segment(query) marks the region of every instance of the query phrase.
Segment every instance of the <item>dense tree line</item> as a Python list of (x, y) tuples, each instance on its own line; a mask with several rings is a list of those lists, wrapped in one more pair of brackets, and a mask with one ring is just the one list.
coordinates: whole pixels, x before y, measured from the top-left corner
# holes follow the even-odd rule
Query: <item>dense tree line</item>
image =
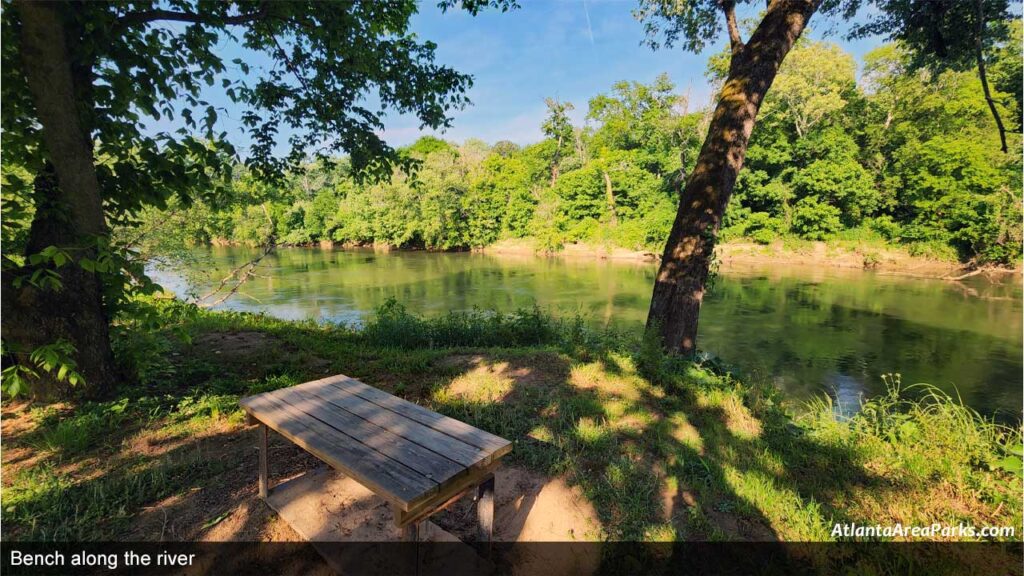
[[(569, 242), (605, 243), (636, 250), (659, 250), (674, 220), (679, 184), (686, 178), (709, 121), (709, 109), (698, 109), (664, 75), (651, 83), (621, 82), (589, 101), (584, 123), (575, 127), (568, 116), (573, 104), (549, 99), (542, 141), (526, 146), (470, 140), (460, 145), (427, 136), (399, 152), (414, 163), (414, 170), (396, 170), (389, 182), (356, 179), (347, 161), (313, 163), (290, 175), (285, 186), (262, 185), (242, 174), (219, 201), (194, 204), (184, 219), (186, 240), (200, 242), (223, 240), (260, 245), (271, 235), (279, 242), (301, 244), (323, 241), (448, 250), (485, 246), (507, 238), (532, 238), (540, 249), (556, 249)], [(840, 238), (905, 244), (914, 252), (978, 262), (1014, 263), (1021, 252), (1021, 156), (1000, 152), (999, 137), (974, 71), (934, 71), (912, 66), (910, 52), (893, 43), (866, 54), (859, 82), (855, 59), (832, 43), (805, 41), (793, 48), (766, 99), (723, 224), (721, 238), (770, 243), (785, 237), (821, 240)], [(996, 101), (1014, 131), (1020, 132), (1020, 25), (1016, 24), (1009, 42), (998, 48), (989, 71)], [(710, 60), (707, 75), (714, 85), (723, 80), (728, 62), (725, 55)]]

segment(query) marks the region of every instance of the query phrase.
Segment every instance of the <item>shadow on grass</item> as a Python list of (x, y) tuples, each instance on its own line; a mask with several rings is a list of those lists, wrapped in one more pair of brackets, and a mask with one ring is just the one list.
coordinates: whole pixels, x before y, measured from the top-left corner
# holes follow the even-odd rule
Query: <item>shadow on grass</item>
[[(745, 541), (826, 540), (833, 523), (871, 520), (849, 517), (842, 507), (843, 499), (855, 488), (887, 489), (863, 468), (851, 450), (818, 442), (793, 425), (781, 412), (766, 409), (759, 419), (743, 406), (740, 393), (721, 389), (701, 389), (698, 383), (666, 389), (648, 384), (631, 372), (630, 359), (587, 352), (581, 355), (545, 352), (523, 355), (495, 351), (460, 356), (461, 362), (445, 365), (451, 373), (418, 399), (449, 415), (515, 441), (515, 448), (507, 460), (553, 476), (564, 475), (593, 505), (601, 521), (604, 541), (740, 540)], [(633, 570), (650, 559), (606, 558), (612, 570)]]

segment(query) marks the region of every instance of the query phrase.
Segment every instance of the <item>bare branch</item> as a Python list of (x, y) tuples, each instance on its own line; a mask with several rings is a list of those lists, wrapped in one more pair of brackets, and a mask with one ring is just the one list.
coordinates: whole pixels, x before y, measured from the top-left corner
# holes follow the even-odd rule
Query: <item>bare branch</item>
[(291, 59), (278, 40), (276, 36), (273, 36), (274, 43), (278, 53), (288, 68), (306, 91), (312, 93), (305, 77)]
[(941, 279), (951, 281), (960, 281), (972, 277), (983, 274), (987, 276), (991, 276), (999, 274), (1014, 274), (1018, 271), (1014, 269), (994, 267), (995, 266), (986, 266), (982, 267), (979, 267), (957, 276), (946, 276)]
[[(262, 247), (261, 253), (254, 258), (231, 270), (229, 274), (222, 279), (216, 288), (196, 300), (196, 304), (204, 308), (217, 306), (238, 292), (242, 285), (255, 276), (260, 262), (268, 255), (273, 252), (276, 246), (276, 238), (274, 230), (274, 223), (265, 202), (262, 207), (270, 227), (270, 231)], [(229, 290), (223, 292), (224, 288), (234, 279), (234, 283)], [(214, 302), (207, 302), (207, 300), (218, 294), (221, 294)]]

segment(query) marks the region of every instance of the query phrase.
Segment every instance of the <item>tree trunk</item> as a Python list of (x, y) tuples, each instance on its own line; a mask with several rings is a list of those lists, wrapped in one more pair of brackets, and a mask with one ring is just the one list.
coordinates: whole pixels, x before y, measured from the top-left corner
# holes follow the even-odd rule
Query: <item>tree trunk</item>
[[(58, 269), (63, 287), (58, 290), (36, 288), (26, 283), (17, 289), (5, 278), (3, 309), (5, 318), (4, 337), (24, 354), (41, 345), (63, 340), (74, 346), (77, 370), (84, 380), (76, 394), (86, 397), (100, 397), (115, 384), (118, 375), (109, 341), (109, 319), (104, 305), (101, 278), (77, 265), (79, 257), (96, 257), (96, 238), (108, 234), (99, 186), (94, 167), (91, 136), (81, 115), (88, 109), (76, 96), (88, 92), (88, 86), (76, 86), (76, 76), (81, 81), (81, 70), (74, 71), (68, 41), (73, 41), (59, 12), (60, 4), (19, 2), (16, 6), (22, 21), (21, 52), (25, 74), (41, 127), (48, 168), (36, 178), (37, 210), (30, 232), (27, 254), (34, 254), (49, 246), (65, 248), (77, 260)], [(45, 379), (30, 393), (41, 398), (69, 397), (72, 392), (67, 384), (41, 374)]]
[(606, 200), (610, 216), (610, 221), (612, 226), (617, 226), (618, 222), (613, 187), (608, 171), (602, 170), (606, 191)]
[(729, 72), (720, 94), (707, 135), (695, 165), (681, 193), (679, 208), (665, 248), (655, 284), (647, 322), (648, 329), (659, 329), (663, 345), (668, 350), (691, 354), (696, 350), (698, 318), (719, 227), (743, 162), (757, 113), (785, 57), (803, 30), (818, 4), (818, 0), (776, 0), (770, 3), (764, 18), (745, 45), (734, 42)]
[(553, 161), (552, 165), (551, 178), (550, 186), (553, 187), (556, 183), (559, 176), (560, 151), (562, 143), (562, 138), (563, 137), (559, 136), (557, 143)]

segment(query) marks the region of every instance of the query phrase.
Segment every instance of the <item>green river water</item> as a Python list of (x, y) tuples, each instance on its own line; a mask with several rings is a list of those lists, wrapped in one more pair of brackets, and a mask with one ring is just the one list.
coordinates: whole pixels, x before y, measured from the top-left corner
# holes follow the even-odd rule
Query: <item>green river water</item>
[[(860, 398), (884, 392), (882, 373), (901, 373), (903, 383), (928, 382), (959, 396), (978, 411), (1009, 421), (1019, 420), (1022, 400), (1022, 290), (1017, 279), (994, 283), (981, 277), (955, 283), (820, 267), (767, 265), (723, 268), (702, 309), (698, 347), (736, 368), (745, 377), (772, 381), (796, 403), (826, 392), (844, 409), (855, 409)], [(260, 311), (285, 319), (312, 319), (358, 325), (379, 305), (392, 296), (413, 312), (429, 315), (474, 308), (507, 310), (538, 305), (557, 314), (583, 314), (592, 324), (639, 331), (645, 319), (656, 265), (649, 263), (456, 253), (350, 251), (284, 248), (265, 258), (258, 275), (221, 307), (235, 310)], [(198, 260), (186, 269), (156, 272), (157, 280), (180, 295), (202, 291), (212, 279), (249, 259), (254, 252), (240, 248), (212, 248), (198, 253)]]

